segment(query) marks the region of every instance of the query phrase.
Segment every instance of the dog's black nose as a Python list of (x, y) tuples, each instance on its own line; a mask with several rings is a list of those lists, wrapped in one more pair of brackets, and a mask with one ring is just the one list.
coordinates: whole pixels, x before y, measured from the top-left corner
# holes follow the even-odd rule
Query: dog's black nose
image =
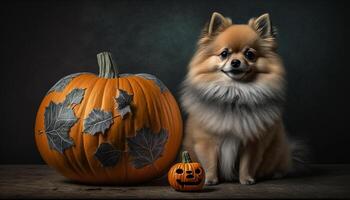
[(231, 62), (231, 66), (234, 68), (238, 68), (239, 67), (241, 63), (240, 60), (236, 59), (233, 59)]

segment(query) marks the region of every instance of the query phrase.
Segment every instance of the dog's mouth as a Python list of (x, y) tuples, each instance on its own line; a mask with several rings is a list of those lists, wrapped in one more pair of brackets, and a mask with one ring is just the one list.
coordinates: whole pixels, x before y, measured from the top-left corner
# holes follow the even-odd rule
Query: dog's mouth
[(200, 178), (198, 181), (190, 182), (184, 182), (178, 179), (177, 180), (176, 179), (177, 183), (183, 186), (186, 185), (199, 185), (202, 181)]
[(253, 72), (252, 68), (247, 69), (249, 70), (236, 69), (228, 71), (221, 70), (221, 72), (222, 72), (230, 78), (236, 80), (243, 80)]

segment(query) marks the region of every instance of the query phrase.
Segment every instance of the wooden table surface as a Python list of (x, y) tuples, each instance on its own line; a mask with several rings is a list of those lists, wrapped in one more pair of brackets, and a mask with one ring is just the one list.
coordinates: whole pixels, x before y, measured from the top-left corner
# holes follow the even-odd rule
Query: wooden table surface
[(136, 186), (125, 187), (121, 186), (100, 186), (84, 185), (73, 183), (45, 165), (0, 165), (0, 199), (45, 199), (49, 198), (60, 199), (103, 199), (130, 198), (157, 199), (161, 198), (168, 199), (185, 199), (210, 198), (214, 199), (227, 198), (333, 198), (350, 198), (350, 165), (312, 165), (311, 168), (313, 172), (309, 175), (300, 177), (292, 177), (276, 180), (271, 180), (263, 181), (251, 186), (241, 185), (237, 183), (225, 183), (214, 186), (206, 187), (200, 192), (175, 192), (169, 185), (164, 177), (147, 184)]

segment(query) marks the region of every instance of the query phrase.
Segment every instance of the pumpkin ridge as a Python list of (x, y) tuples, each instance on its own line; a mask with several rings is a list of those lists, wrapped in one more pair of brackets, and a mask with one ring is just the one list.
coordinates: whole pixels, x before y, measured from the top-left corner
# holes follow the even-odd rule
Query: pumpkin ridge
[(78, 115), (78, 111), (81, 117), (79, 124), (78, 130), (80, 130), (77, 134), (78, 134), (77, 139), (79, 136), (81, 143), (79, 144), (83, 147), (80, 149), (80, 153), (83, 160), (83, 163), (87, 163), (88, 168), (87, 170), (85, 166), (84, 168), (89, 172), (84, 176), (89, 175), (87, 176), (92, 177), (93, 171), (91, 166), (89, 163), (85, 149), (84, 143), (84, 135), (81, 130), (83, 130), (83, 124), (84, 126), (83, 117), (86, 113), (86, 107), (93, 87), (99, 79), (95, 75), (94, 80), (89, 80), (83, 79), (85, 80), (81, 83), (85, 85), (87, 85), (85, 92), (84, 98), (77, 112)]
[[(125, 182), (129, 180), (128, 173), (129, 159), (129, 155), (126, 151), (127, 147), (127, 133), (126, 129), (129, 128), (131, 132), (135, 133), (136, 128), (135, 130), (134, 118), (136, 114), (137, 113), (132, 113), (132, 116), (129, 112), (129, 116), (124, 119), (120, 118), (120, 124), (122, 124), (121, 131), (126, 134), (122, 134), (123, 154), (123, 164), (124, 174), (123, 178), (124, 178), (123, 182)], [(130, 92), (134, 95), (134, 99), (136, 95), (136, 94), (133, 88), (129, 79), (119, 77), (118, 80), (118, 85), (117, 89), (119, 90), (121, 88), (125, 90), (126, 92)], [(130, 103), (130, 108), (133, 109), (133, 107)], [(134, 100), (133, 98), (132, 103), (134, 103), (135, 98)], [(128, 88), (128, 90), (125, 89)], [(118, 106), (120, 105), (115, 105)]]
[[(81, 116), (82, 120), (81, 122), (82, 124), (82, 129), (80, 130), (84, 130), (84, 119), (88, 116), (85, 116), (86, 112), (88, 114), (96, 107), (100, 107), (99, 105), (97, 106), (96, 99), (98, 99), (99, 89), (101, 84), (105, 85), (108, 79), (104, 79), (98, 78), (96, 82), (92, 85), (91, 84), (90, 94), (86, 100), (84, 110), (84, 115)], [(83, 136), (84, 140), (83, 147), (86, 159), (87, 159), (90, 170), (91, 168), (91, 173), (92, 177), (97, 177), (98, 180), (100, 178), (97, 175), (99, 170), (95, 169), (96, 162), (93, 157), (94, 156), (90, 156), (89, 147), (90, 146), (94, 146), (98, 147), (99, 142), (97, 137), (97, 141), (93, 141), (98, 145), (92, 145), (90, 144), (92, 139), (89, 137), (96, 137), (88, 134), (81, 133)], [(91, 110), (90, 110), (91, 105), (94, 105)]]
[[(162, 111), (162, 114), (166, 116), (166, 121), (164, 122), (162, 122), (161, 126), (164, 127), (168, 127), (166, 126), (170, 127), (170, 121), (171, 117), (170, 117), (169, 113), (171, 113), (171, 107), (167, 102), (166, 100), (165, 102), (165, 95), (164, 97), (162, 93), (162, 98), (159, 99), (160, 110)], [(170, 133), (170, 130), (169, 131)]]
[[(97, 109), (96, 108), (106, 112), (111, 112), (104, 108), (103, 109), (104, 98), (106, 86), (109, 83), (110, 79), (108, 78), (106, 79), (101, 79), (105, 82), (100, 85), (99, 85), (96, 84), (92, 87), (97, 88), (98, 92), (95, 94), (100, 94), (95, 96), (98, 97), (94, 100), (92, 104), (94, 105), (93, 109)], [(100, 133), (96, 133), (93, 137), (96, 137), (97, 142), (96, 140), (97, 146), (93, 145), (95, 148), (96, 149), (92, 152), (95, 152), (99, 145), (104, 142), (104, 140), (103, 136), (101, 138), (101, 135), (107, 135), (114, 121), (113, 120), (111, 125), (107, 130), (106, 128), (105, 134)], [(99, 175), (94, 174), (94, 176), (98, 179), (107, 179), (105, 178), (109, 176), (108, 175), (107, 171), (103, 168), (101, 169), (99, 168), (94, 168), (96, 171), (101, 172), (97, 174)], [(93, 160), (93, 163), (99, 163), (96, 165), (101, 166), (99, 162), (99, 161), (93, 156), (88, 157), (92, 160)], [(95, 100), (97, 99), (98, 101)], [(103, 88), (103, 92), (102, 90)]]
[[(136, 94), (132, 86), (131, 82), (127, 78), (123, 79), (118, 78), (118, 82), (120, 79), (120, 81), (128, 83), (125, 85), (128, 85), (128, 90), (129, 88), (132, 95), (133, 93), (133, 99), (135, 96)], [(129, 124), (132, 128), (133, 131), (131, 132), (136, 132), (136, 127), (135, 129), (134, 123), (132, 123), (134, 120), (134, 116), (131, 116), (129, 112), (129, 121), (128, 119), (122, 120), (124, 119), (120, 119), (125, 122), (125, 120), (128, 120)], [(133, 109), (133, 106), (131, 104), (132, 103), (134, 103), (134, 98), (132, 101), (130, 104), (130, 108)], [(125, 145), (126, 141), (127, 136), (125, 134), (124, 136), (124, 143)], [(124, 132), (125, 130), (125, 125), (124, 123), (123, 130)], [(136, 113), (132, 113), (132, 115), (135, 115)], [(126, 149), (124, 146), (124, 150)], [(131, 111), (133, 112), (133, 110)]]
[[(169, 150), (174, 151), (176, 152), (173, 159), (171, 160), (175, 160), (178, 154), (182, 141), (183, 136), (182, 134), (179, 136), (174, 134), (180, 132), (182, 133), (183, 129), (182, 119), (181, 118), (181, 114), (177, 105), (177, 101), (176, 100), (172, 95), (169, 90), (168, 90), (161, 94), (165, 98), (161, 98), (161, 103), (162, 107), (167, 119), (167, 125), (169, 129), (168, 131), (169, 133), (168, 137), (169, 137), (168, 141), (170, 141), (166, 144), (165, 149), (167, 149), (169, 145), (170, 147), (177, 146), (177, 149), (171, 149)], [(171, 168), (171, 163), (169, 163), (167, 168)], [(175, 125), (176, 123), (179, 124), (179, 127)], [(174, 120), (169, 120), (172, 119)]]
[[(160, 127), (160, 131), (165, 128), (169, 119), (167, 118), (170, 116), (165, 117), (166, 119), (165, 123), (161, 120), (162, 116), (166, 116), (163, 109), (162, 108), (162, 101), (161, 101), (163, 98), (162, 93), (158, 94), (158, 90), (151, 90), (151, 92), (149, 95), (152, 100), (152, 107), (155, 113), (155, 118), (157, 118), (157, 123), (158, 123)], [(151, 87), (155, 85), (157, 83), (152, 82), (148, 82), (148, 83), (150, 86)], [(168, 140), (165, 145), (163, 151), (164, 152), (166, 148), (166, 146), (169, 142), (169, 140)], [(159, 98), (154, 98), (158, 95), (159, 95)], [(161, 156), (156, 160), (161, 159), (162, 156)], [(168, 134), (169, 134), (169, 130), (167, 130)], [(169, 137), (169, 135), (167, 136)]]
[[(147, 100), (146, 95), (143, 89), (144, 89), (138, 81), (138, 79), (134, 77), (129, 77), (128, 81), (133, 80), (133, 82), (139, 89), (139, 93), (142, 93), (137, 96), (143, 98), (144, 102), (146, 105), (145, 107), (147, 116), (146, 121), (147, 121), (146, 125), (144, 122), (142, 126), (143, 127), (139, 127), (135, 126), (135, 130), (134, 132), (135, 134), (132, 136), (135, 136), (137, 130), (141, 129), (147, 126), (148, 127), (152, 126), (151, 125), (150, 120), (150, 113), (148, 107), (149, 109), (149, 104)], [(130, 83), (131, 85), (131, 82)]]
[[(161, 103), (160, 99), (162, 99), (162, 93), (158, 94), (157, 93), (155, 90), (151, 90), (151, 93), (149, 95), (152, 100), (152, 107), (156, 116), (156, 117), (158, 120), (157, 121), (159, 124), (160, 128), (164, 127), (162, 123), (161, 116), (163, 114), (163, 110), (159, 107), (161, 107)], [(152, 87), (156, 84), (152, 82), (148, 82), (151, 88)], [(158, 96), (160, 97), (158, 98), (154, 98)], [(156, 103), (153, 103), (154, 102)]]
[[(114, 80), (116, 79), (108, 79), (106, 82), (105, 86), (104, 84), (104, 89), (102, 93), (102, 98), (100, 108), (104, 110), (107, 110), (108, 108), (108, 104), (111, 104), (111, 108), (112, 118), (113, 121), (110, 127), (106, 130), (105, 134), (100, 134), (96, 137), (98, 137), (98, 145), (101, 145), (101, 143), (107, 142), (111, 143), (114, 148), (118, 149), (118, 147), (115, 143), (115, 141), (110, 141), (109, 139), (112, 131), (112, 126), (115, 125), (114, 119), (113, 112), (115, 109), (113, 105), (114, 105), (114, 100), (115, 92), (113, 87), (110, 87), (114, 85)], [(107, 177), (111, 177), (111, 172), (110, 174), (109, 169), (104, 169), (106, 170), (103, 170)], [(115, 165), (118, 165), (120, 161), (120, 159), (117, 164)], [(112, 103), (109, 102), (113, 101), (112, 102)], [(113, 169), (115, 167), (114, 165)], [(111, 94), (113, 93), (114, 95)]]
[[(147, 87), (155, 87), (146, 80), (145, 85), (144, 85), (140, 83), (140, 79), (136, 77), (135, 79), (134, 77), (135, 82), (139, 85), (142, 90), (143, 96), (144, 96), (146, 100), (148, 119), (148, 128), (149, 127), (155, 132), (159, 132), (161, 128), (161, 123), (160, 125), (159, 117), (155, 109), (154, 108), (155, 106), (152, 100), (155, 98), (144, 91), (148, 91), (148, 88), (144, 87), (147, 85)], [(149, 116), (151, 115), (156, 115), (157, 120), (154, 125), (151, 120), (149, 120), (153, 118)], [(159, 127), (159, 131), (157, 128), (155, 131), (154, 126), (155, 124), (158, 129), (158, 125)], [(153, 104), (150, 104), (151, 103)]]
[[(144, 90), (145, 89), (142, 84), (141, 84), (139, 79), (141, 79), (141, 78), (134, 76), (132, 76), (127, 79), (129, 80), (133, 80), (134, 84), (138, 86), (140, 91), (141, 92), (138, 92), (143, 94), (139, 96), (141, 96), (145, 99), (146, 107), (147, 119), (147, 123), (149, 124), (143, 124), (143, 128), (142, 126), (141, 129), (147, 127), (149, 127), (153, 132), (154, 130), (152, 126), (152, 122), (151, 124), (150, 119), (152, 119), (150, 115), (151, 115), (151, 113), (149, 109), (149, 99), (147, 99), (147, 95)], [(153, 168), (155, 169), (154, 172), (155, 175), (160, 173), (159, 169), (158, 168), (155, 164), (156, 163), (152, 163)], [(137, 129), (135, 129), (135, 135), (133, 136), (136, 136)], [(147, 167), (146, 165), (144, 168)], [(156, 162), (158, 161), (153, 161)], [(158, 132), (157, 130), (156, 132)]]
[[(73, 141), (74, 141), (74, 145), (71, 150), (70, 152), (66, 151), (67, 155), (69, 152), (69, 156), (68, 154), (67, 157), (73, 159), (69, 161), (78, 169), (78, 170), (79, 171), (75, 172), (79, 177), (83, 177), (84, 175), (84, 166), (83, 168), (80, 162), (77, 162), (77, 156), (75, 151), (77, 144), (77, 139), (80, 137), (75, 135), (77, 134), (71, 134), (72, 130), (75, 126), (79, 126), (79, 123), (81, 119), (78, 117), (78, 121), (71, 127), (69, 134)], [(66, 86), (67, 90), (72, 91), (77, 88), (85, 89), (86, 92), (86, 88), (81, 87), (81, 86), (85, 79), (82, 79), (80, 75), (74, 79)], [(77, 115), (79, 109), (78, 109), (75, 107), (79, 104), (77, 104), (72, 107), (73, 111), (76, 116), (78, 116), (80, 115)], [(79, 105), (80, 106), (85, 97), (85, 92), (82, 100)], [(77, 109), (75, 111), (74, 108), (76, 108)]]
[[(164, 148), (167, 149), (167, 146), (174, 146), (172, 145), (175, 141), (175, 139), (173, 140), (169, 139), (173, 136), (171, 133), (175, 133), (175, 129), (171, 126), (171, 121), (170, 119), (172, 118), (171, 115), (172, 112), (171, 107), (164, 98), (160, 98), (160, 102), (162, 113), (165, 117), (166, 115), (166, 120), (167, 121), (163, 122), (162, 127), (168, 127), (168, 138), (169, 136), (168, 142), (165, 146)], [(167, 91), (166, 90), (164, 94), (166, 94)], [(180, 139), (181, 141), (182, 139), (182, 135)], [(174, 116), (175, 112), (173, 115)], [(177, 149), (176, 151), (178, 151)], [(162, 94), (163, 96), (163, 93)], [(168, 106), (165, 106), (166, 105)]]
[[(69, 154), (67, 154), (67, 152), (68, 149), (63, 151), (62, 155), (57, 155), (57, 152), (55, 151), (50, 151), (51, 154), (53, 154), (55, 155), (50, 157), (55, 160), (56, 163), (61, 163), (60, 159), (61, 160), (63, 160), (63, 164), (62, 162), (64, 168), (68, 168), (69, 175), (73, 174), (77, 174), (77, 170), (71, 162), (71, 159), (69, 158)], [(78, 75), (78, 76), (72, 79), (63, 89), (62, 91), (58, 92), (50, 92), (48, 95), (50, 94), (54, 96), (52, 97), (51, 98), (51, 102), (58, 103), (63, 103), (65, 99), (68, 94), (68, 88), (67, 86), (74, 80), (75, 82), (77, 77), (78, 78), (81, 75)], [(73, 126), (77, 123), (79, 119), (77, 118), (78, 119), (75, 123), (69, 130), (68, 134), (70, 138), (72, 138), (70, 133)], [(73, 141), (74, 143), (75, 146), (75, 141)], [(46, 137), (49, 137), (46, 135), (45, 133)], [(74, 147), (70, 147), (70, 149), (72, 148)], [(75, 113), (74, 114), (76, 117)], [(73, 173), (70, 172), (72, 171)]]
[[(171, 137), (170, 132), (176, 130), (171, 127), (170, 120), (172, 118), (171, 111), (167, 109), (163, 109), (164, 106), (163, 101), (165, 101), (165, 95), (168, 91), (161, 92), (158, 90), (158, 86), (152, 81), (145, 79), (137, 77), (133, 77), (141, 87), (143, 92), (146, 87), (152, 88), (148, 94), (144, 94), (145, 98), (152, 99), (146, 102), (151, 102), (151, 106), (149, 103), (147, 107), (149, 115), (152, 115), (152, 113), (155, 113), (153, 119), (155, 118), (157, 122), (149, 125), (153, 132), (160, 133), (162, 129), (167, 129), (168, 136), (168, 140), (165, 144), (163, 151), (160, 157), (154, 161), (155, 162), (151, 164), (156, 168), (157, 173), (162, 173), (159, 168), (157, 164), (163, 163), (162, 160), (163, 156), (162, 156), (164, 152), (171, 152), (174, 150), (168, 149), (168, 147), (180, 142), (175, 141), (175, 138), (171, 139), (169, 138)], [(160, 130), (154, 129), (155, 126), (160, 128)], [(166, 167), (168, 169), (171, 164), (170, 162)], [(140, 84), (140, 82), (144, 82), (144, 84)], [(179, 138), (182, 139), (182, 134)], [(168, 110), (170, 112), (165, 112)]]

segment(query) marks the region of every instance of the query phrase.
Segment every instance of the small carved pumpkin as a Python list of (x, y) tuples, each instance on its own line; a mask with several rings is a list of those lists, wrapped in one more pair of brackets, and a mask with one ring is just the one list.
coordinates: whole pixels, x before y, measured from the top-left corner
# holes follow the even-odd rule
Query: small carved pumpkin
[(175, 190), (182, 191), (194, 191), (201, 190), (203, 187), (205, 180), (205, 173), (200, 163), (194, 162), (192, 162), (189, 154), (186, 150), (182, 154), (182, 163), (178, 163), (176, 164), (169, 170), (168, 175), (168, 179), (169, 183)]
[(162, 82), (154, 76), (149, 74), (119, 74), (110, 53), (104, 52), (97, 55), (100, 72), (98, 76), (90, 73), (79, 73), (70, 75), (63, 78), (53, 86), (45, 96), (37, 113), (35, 128), (35, 138), (37, 147), (42, 157), (46, 163), (68, 178), (81, 182), (97, 184), (130, 184), (148, 181), (163, 174), (167, 171), (176, 157), (182, 140), (182, 121), (180, 112), (174, 97)]

